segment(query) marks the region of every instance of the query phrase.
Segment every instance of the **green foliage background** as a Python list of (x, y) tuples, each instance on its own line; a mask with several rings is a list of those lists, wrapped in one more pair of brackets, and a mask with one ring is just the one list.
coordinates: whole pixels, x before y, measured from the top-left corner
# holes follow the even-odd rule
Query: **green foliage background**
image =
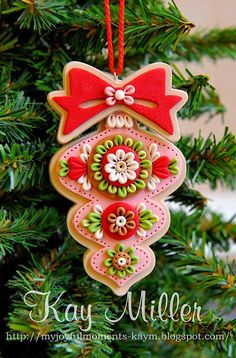
[[(214, 190), (219, 184), (234, 189), (236, 176), (236, 143), (234, 135), (227, 129), (221, 140), (217, 141), (213, 134), (206, 140), (196, 133), (191, 137), (183, 137), (177, 144), (186, 157), (188, 170), (185, 182), (168, 200), (180, 204), (179, 209), (172, 213), (171, 227), (165, 237), (152, 246), (157, 258), (156, 268), (151, 274), (133, 287), (133, 307), (138, 307), (140, 290), (146, 290), (149, 302), (157, 299), (164, 290), (170, 295), (176, 290), (181, 296), (181, 304), (187, 302), (192, 305), (196, 300), (203, 308), (201, 322), (187, 323), (170, 321), (166, 324), (160, 321), (145, 323), (140, 319), (132, 323), (127, 315), (115, 326), (105, 320), (104, 311), (107, 307), (112, 307), (114, 313), (124, 305), (125, 298), (115, 297), (108, 288), (90, 279), (83, 270), (82, 259), (85, 250), (70, 237), (66, 228), (66, 215), (71, 203), (56, 193), (49, 182), (48, 173), (49, 160), (59, 147), (55, 137), (60, 117), (46, 104), (46, 93), (61, 87), (63, 66), (70, 60), (79, 60), (93, 65), (102, 70), (107, 70), (107, 58), (103, 1), (88, 1), (64, 0), (58, 1), (36, 0), (2, 0), (0, 11), (0, 156), (0, 275), (1, 293), (0, 298), (1, 320), (0, 331), (3, 344), (0, 356), (9, 357), (17, 352), (17, 357), (61, 357), (66, 358), (85, 357), (192, 357), (236, 357), (236, 318), (227, 320), (223, 317), (235, 308), (236, 300), (235, 264), (226, 262), (219, 258), (219, 253), (228, 250), (230, 239), (236, 241), (236, 231), (233, 219), (226, 222), (221, 214), (210, 211), (207, 206), (207, 199), (192, 186), (197, 183), (208, 183)], [(194, 26), (172, 2), (166, 6), (159, 0), (128, 0), (125, 12), (125, 73), (137, 69), (146, 62), (165, 61), (174, 68), (174, 87), (187, 91), (189, 96), (188, 104), (180, 111), (180, 120), (196, 120), (204, 113), (217, 122), (226, 109), (205, 74), (193, 75), (187, 69), (185, 75), (178, 70), (178, 62), (200, 61), (205, 57), (215, 60), (222, 58), (236, 58), (236, 28), (216, 29), (191, 31)], [(52, 315), (44, 322), (37, 324), (29, 319), (29, 309), (24, 303), (22, 297), (28, 290), (52, 291), (52, 301), (64, 290), (58, 310), (62, 314), (68, 303), (94, 305), (92, 333), (99, 334), (126, 333), (132, 331), (138, 333), (196, 333), (229, 334), (228, 340), (178, 342), (174, 340), (164, 341), (110, 341), (103, 339), (90, 341), (79, 337), (50, 343), (40, 338), (44, 334), (59, 332), (65, 334), (78, 333), (81, 322), (63, 323), (57, 322)], [(33, 337), (32, 342), (6, 341), (6, 332), (19, 332)], [(111, 8), (113, 16), (115, 35), (117, 30), (118, 1), (113, 1)], [(44, 302), (38, 298), (38, 305), (33, 310), (35, 317), (41, 317)]]

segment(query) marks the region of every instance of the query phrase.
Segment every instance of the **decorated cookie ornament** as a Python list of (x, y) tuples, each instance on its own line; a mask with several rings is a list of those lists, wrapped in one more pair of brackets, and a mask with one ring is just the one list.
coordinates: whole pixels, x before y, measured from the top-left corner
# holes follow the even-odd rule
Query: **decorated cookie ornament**
[[(64, 145), (53, 157), (50, 166), (50, 175), (52, 183), (60, 193), (75, 203), (68, 215), (68, 229), (74, 238), (88, 249), (84, 257), (84, 267), (91, 277), (107, 285), (118, 295), (124, 295), (132, 285), (150, 273), (155, 265), (155, 257), (150, 245), (162, 237), (168, 229), (170, 222), (169, 212), (163, 200), (180, 186), (185, 177), (185, 161), (183, 155), (170, 141), (178, 140), (180, 136), (176, 114), (187, 100), (186, 92), (172, 89), (172, 79), (171, 68), (163, 63), (150, 64), (123, 80), (98, 70), (86, 64), (78, 62), (70, 62), (64, 67), (63, 82), (63, 90), (51, 92), (48, 96), (49, 103), (61, 116), (57, 140)], [(98, 123), (98, 129), (77, 139), (83, 132)], [(145, 130), (141, 128), (140, 123), (145, 125)]]

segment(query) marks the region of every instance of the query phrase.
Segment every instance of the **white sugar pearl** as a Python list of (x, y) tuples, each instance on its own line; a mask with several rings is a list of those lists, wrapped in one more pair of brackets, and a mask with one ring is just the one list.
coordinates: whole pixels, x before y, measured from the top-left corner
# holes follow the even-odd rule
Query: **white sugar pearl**
[(118, 260), (118, 264), (121, 266), (124, 266), (126, 263), (126, 259), (124, 257), (120, 257)]
[(116, 224), (118, 227), (122, 227), (125, 226), (126, 222), (126, 218), (123, 216), (118, 216), (116, 219)]
[(123, 90), (116, 90), (115, 94), (115, 98), (118, 100), (123, 100), (125, 98), (125, 94)]

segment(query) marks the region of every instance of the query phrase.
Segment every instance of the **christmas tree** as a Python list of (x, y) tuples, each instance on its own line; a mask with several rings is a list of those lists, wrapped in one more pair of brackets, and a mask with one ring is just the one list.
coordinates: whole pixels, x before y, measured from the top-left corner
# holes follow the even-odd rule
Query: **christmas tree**
[[(81, 61), (92, 65), (103, 71), (108, 71), (108, 59), (103, 1), (83, 1), (67, 0), (55, 1), (37, 0), (8, 1), (2, 0), (1, 5), (0, 64), (0, 196), (1, 200), (0, 217), (0, 229), (1, 335), (3, 343), (0, 356), (9, 357), (17, 352), (18, 357), (138, 357), (236, 357), (236, 319), (226, 318), (236, 305), (235, 263), (222, 260), (221, 253), (228, 251), (230, 241), (236, 238), (234, 219), (226, 221), (222, 215), (209, 209), (206, 197), (196, 190), (195, 184), (207, 183), (214, 190), (220, 185), (233, 190), (236, 177), (236, 141), (234, 136), (226, 127), (224, 135), (219, 141), (212, 135), (205, 139), (197, 133), (183, 138), (176, 144), (185, 156), (187, 163), (187, 176), (181, 187), (167, 199), (174, 203), (177, 209), (171, 212), (171, 225), (166, 235), (152, 246), (157, 262), (154, 271), (131, 289), (133, 321), (128, 309), (119, 321), (128, 296), (118, 297), (107, 287), (89, 277), (84, 270), (82, 262), (85, 248), (72, 239), (66, 227), (66, 216), (71, 203), (56, 192), (50, 183), (48, 169), (50, 159), (59, 148), (56, 137), (60, 116), (50, 108), (46, 100), (47, 93), (61, 88), (63, 66), (70, 61)], [(180, 111), (179, 120), (196, 120), (205, 113), (213, 120), (216, 115), (225, 113), (225, 108), (205, 74), (193, 75), (188, 69), (183, 75), (177, 65), (182, 61), (200, 61), (205, 57), (215, 60), (222, 58), (236, 58), (236, 28), (191, 31), (195, 25), (186, 19), (174, 2), (165, 5), (161, 0), (129, 0), (125, 9), (125, 62), (124, 75), (136, 70), (145, 64), (160, 61), (170, 64), (173, 70), (173, 87), (188, 92), (188, 102)], [(164, 292), (169, 297), (178, 292), (180, 303), (169, 319), (167, 310), (160, 319), (153, 319), (152, 307), (158, 315), (158, 300)], [(117, 41), (118, 2), (114, 1), (111, 6), (115, 45)], [(180, 311), (184, 304), (197, 308), (188, 312), (182, 321)], [(146, 294), (144, 312), (139, 311), (142, 291)], [(54, 306), (46, 316), (45, 309), (46, 296)], [(77, 306), (77, 313), (72, 309), (65, 315), (69, 305)]]

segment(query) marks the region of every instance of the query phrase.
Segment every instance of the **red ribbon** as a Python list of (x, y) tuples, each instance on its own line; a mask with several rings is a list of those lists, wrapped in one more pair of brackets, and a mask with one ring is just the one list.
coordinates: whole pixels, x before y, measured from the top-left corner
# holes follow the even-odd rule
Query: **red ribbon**
[[(170, 110), (183, 99), (182, 93), (177, 91), (171, 94), (170, 88), (166, 94), (166, 69), (162, 67), (149, 70), (141, 73), (125, 84), (124, 88), (119, 87), (119, 82), (113, 81), (115, 87), (88, 70), (77, 68), (73, 68), (68, 72), (69, 82), (69, 88), (67, 88), (67, 95), (58, 96), (58, 94), (50, 98), (55, 102), (67, 113), (64, 127), (63, 134), (67, 135), (73, 131), (86, 121), (91, 119), (95, 116), (110, 108), (109, 113), (113, 113), (117, 110), (121, 110), (127, 113), (127, 109), (131, 110), (135, 118), (136, 113), (148, 119), (157, 125), (169, 134), (173, 134), (173, 128)], [(135, 100), (130, 104), (126, 104), (124, 100), (116, 99), (115, 104), (109, 106), (106, 102), (107, 96), (105, 89), (113, 87), (115, 91), (119, 90), (123, 90), (130, 85), (134, 87), (134, 93), (130, 96)], [(104, 119), (108, 112), (107, 110)]]

